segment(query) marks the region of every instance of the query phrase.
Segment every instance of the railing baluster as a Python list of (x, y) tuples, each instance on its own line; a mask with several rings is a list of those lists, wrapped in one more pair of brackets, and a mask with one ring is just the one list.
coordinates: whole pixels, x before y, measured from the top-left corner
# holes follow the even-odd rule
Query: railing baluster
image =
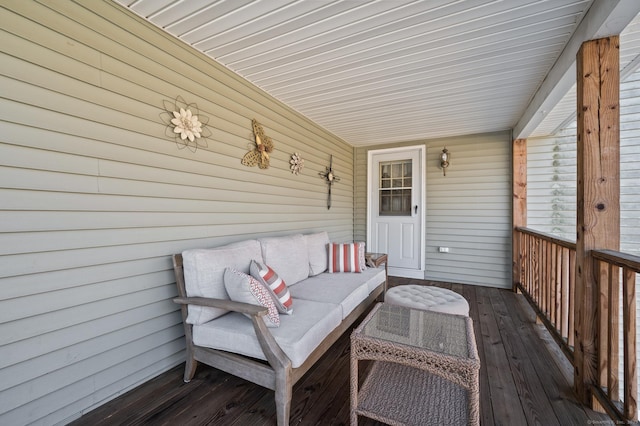
[(637, 389), (638, 385), (636, 364), (637, 360), (636, 337), (636, 273), (639, 271), (624, 267), (623, 272), (623, 324), (625, 324), (624, 335), (624, 415), (627, 419), (638, 420), (637, 397)]
[(547, 241), (545, 243), (545, 263), (546, 269), (545, 274), (546, 292), (546, 300), (547, 306), (546, 311), (548, 316), (551, 317), (551, 313), (553, 309), (552, 306), (553, 291), (552, 268), (553, 257), (552, 252), (552, 246), (551, 242)]
[(569, 322), (568, 339), (568, 343), (570, 347), (574, 347), (575, 343), (575, 280), (576, 258), (576, 252), (574, 248), (569, 254)]
[(607, 394), (610, 390), (608, 383), (609, 383), (610, 359), (610, 319), (609, 317), (610, 307), (609, 303), (611, 291), (611, 287), (609, 279), (609, 264), (596, 259), (595, 263), (598, 270), (598, 303), (597, 307), (598, 311), (597, 326), (599, 328), (598, 337), (598, 385), (602, 388), (607, 388)]
[(554, 243), (555, 251), (556, 266), (554, 271), (555, 277), (556, 286), (555, 291), (556, 299), (555, 303), (556, 317), (556, 324), (558, 331), (562, 334), (562, 326), (563, 320), (562, 305), (563, 301), (562, 294), (563, 296), (562, 287), (563, 287), (562, 280), (562, 247)]
[(535, 295), (534, 278), (534, 270), (536, 261), (535, 256), (536, 255), (535, 250), (535, 241), (532, 235), (528, 235), (529, 241), (529, 261), (530, 261), (528, 278), (529, 284), (529, 288), (528, 290), (530, 294)]
[(569, 248), (561, 247), (561, 301), (561, 335), (569, 342), (569, 318), (570, 320), (569, 309), (571, 308), (570, 299), (570, 284), (569, 267), (570, 263), (569, 258)]
[(619, 400), (618, 382), (619, 372), (619, 320), (620, 312), (619, 307), (620, 301), (619, 268), (605, 262), (607, 274), (605, 278), (608, 289), (608, 334), (607, 338), (608, 342), (607, 361), (608, 359), (608, 373), (607, 388), (610, 399), (613, 401)]
[(540, 293), (538, 279), (539, 269), (538, 271), (539, 263), (539, 241), (532, 236), (531, 235), (532, 243), (532, 268), (531, 281), (533, 293), (536, 300), (539, 300), (539, 295)]
[(558, 330), (557, 323), (557, 313), (556, 309), (557, 297), (556, 290), (557, 292), (557, 277), (556, 272), (557, 264), (556, 249), (556, 245), (552, 243), (548, 243), (549, 253), (549, 299), (549, 314), (551, 321), (556, 327)]
[(523, 266), (523, 272), (524, 288), (528, 291), (530, 291), (529, 286), (530, 286), (529, 275), (529, 263), (530, 249), (529, 244), (530, 244), (529, 240), (529, 236), (525, 234), (524, 237), (524, 248), (525, 252), (523, 256), (524, 265)]
[(547, 264), (547, 244), (548, 244), (546, 240), (542, 240), (541, 243), (542, 248), (541, 253), (542, 257), (540, 262), (542, 267), (541, 276), (540, 274), (542, 293), (542, 310), (544, 314), (548, 317), (548, 284), (549, 282), (547, 273), (548, 269)]
[(552, 321), (554, 325), (556, 322), (556, 314), (552, 311), (555, 309), (556, 293), (556, 288), (555, 283), (556, 279), (555, 272), (552, 270), (555, 266), (555, 259), (553, 247), (553, 243), (551, 241), (547, 241), (547, 287), (548, 291), (547, 296), (547, 311), (550, 318), (553, 318)]

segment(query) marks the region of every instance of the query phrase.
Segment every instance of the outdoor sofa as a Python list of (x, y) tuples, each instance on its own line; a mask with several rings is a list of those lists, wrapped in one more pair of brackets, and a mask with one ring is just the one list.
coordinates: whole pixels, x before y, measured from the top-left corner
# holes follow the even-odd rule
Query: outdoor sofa
[[(372, 304), (386, 289), (386, 273), (384, 268), (364, 267), (364, 243), (332, 244), (326, 232), (304, 235), (300, 234), (243, 241), (216, 248), (187, 250), (172, 257), (179, 295), (174, 301), (181, 305), (186, 341), (186, 361), (184, 381), (189, 382), (194, 375), (198, 361), (275, 391), (275, 397), (278, 425), (288, 425), (293, 386), (331, 346)], [(263, 289), (258, 288), (256, 281), (265, 288), (274, 285), (273, 273), (286, 284), (287, 295), (278, 281), (278, 289), (268, 291), (279, 312), (274, 313), (270, 302), (264, 300)], [(357, 249), (357, 256), (345, 259), (347, 252), (352, 253)], [(266, 267), (269, 274), (261, 276)]]

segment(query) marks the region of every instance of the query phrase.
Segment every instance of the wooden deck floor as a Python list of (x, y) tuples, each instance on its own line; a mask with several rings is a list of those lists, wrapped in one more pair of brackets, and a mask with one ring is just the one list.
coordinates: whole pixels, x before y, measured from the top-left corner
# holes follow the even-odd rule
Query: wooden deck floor
[[(482, 365), (480, 379), (482, 425), (563, 425), (611, 424), (608, 417), (583, 407), (577, 403), (572, 390), (572, 370), (542, 326), (535, 324), (535, 316), (522, 297), (507, 290), (452, 284), (445, 284), (391, 277), (390, 285), (413, 283), (437, 285), (458, 291), (469, 301)], [(203, 365), (199, 365), (194, 379), (188, 384), (182, 383), (182, 366), (177, 367), (78, 419), (73, 425), (275, 425), (275, 406), (272, 392), (251, 383)], [(349, 333), (345, 333), (318, 363), (294, 387), (291, 415), (291, 425), (345, 425), (349, 423)], [(380, 423), (361, 418), (360, 425), (375, 425)]]

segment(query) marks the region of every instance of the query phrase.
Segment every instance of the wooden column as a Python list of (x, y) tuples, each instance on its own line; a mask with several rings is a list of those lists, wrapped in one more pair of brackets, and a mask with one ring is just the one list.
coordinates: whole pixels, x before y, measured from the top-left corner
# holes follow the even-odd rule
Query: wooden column
[(517, 291), (516, 285), (522, 282), (522, 254), (520, 250), (520, 240), (519, 236), (515, 231), (515, 227), (525, 227), (527, 224), (527, 143), (526, 139), (518, 139), (513, 141), (513, 218), (512, 245), (513, 255), (512, 253), (513, 291)]
[(620, 233), (619, 112), (619, 36), (584, 42), (577, 55), (577, 235), (575, 306), (576, 321), (574, 363), (575, 373), (574, 384), (577, 395), (584, 404), (592, 406), (592, 398), (589, 386), (596, 383), (598, 362), (596, 348), (599, 330), (596, 325), (598, 304), (597, 277), (598, 271), (589, 251), (596, 249), (608, 249), (619, 250)]

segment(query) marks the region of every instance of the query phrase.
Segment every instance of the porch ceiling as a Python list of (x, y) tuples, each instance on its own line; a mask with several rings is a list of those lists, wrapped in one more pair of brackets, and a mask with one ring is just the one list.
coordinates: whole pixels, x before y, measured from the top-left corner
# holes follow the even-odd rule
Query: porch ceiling
[[(554, 107), (549, 111), (542, 110), (539, 112), (545, 116), (538, 126), (528, 137), (546, 136), (554, 133), (576, 119), (577, 86), (574, 82), (570, 89)], [(620, 35), (620, 67), (621, 71), (620, 80), (623, 81), (637, 70), (640, 66), (640, 15), (636, 15), (632, 22), (628, 24), (624, 30)]]
[[(625, 4), (624, 15), (628, 16), (634, 2), (627, 0), (600, 2), (589, 0), (464, 0), (381, 0), (318, 1), (298, 0), (115, 0), (124, 6), (193, 47), (203, 52), (354, 146), (496, 131), (524, 127), (541, 108), (550, 109), (548, 104), (529, 106), (540, 88), (544, 88), (543, 99), (553, 91), (542, 84), (573, 37), (593, 13), (589, 10), (605, 4)], [(588, 39), (603, 27), (615, 34), (628, 23), (640, 7), (637, 1), (634, 11), (626, 22), (617, 15), (615, 25), (595, 19), (598, 29), (585, 31)], [(562, 88), (564, 93), (555, 93), (554, 106), (570, 88)], [(616, 14), (611, 7), (605, 17)]]

